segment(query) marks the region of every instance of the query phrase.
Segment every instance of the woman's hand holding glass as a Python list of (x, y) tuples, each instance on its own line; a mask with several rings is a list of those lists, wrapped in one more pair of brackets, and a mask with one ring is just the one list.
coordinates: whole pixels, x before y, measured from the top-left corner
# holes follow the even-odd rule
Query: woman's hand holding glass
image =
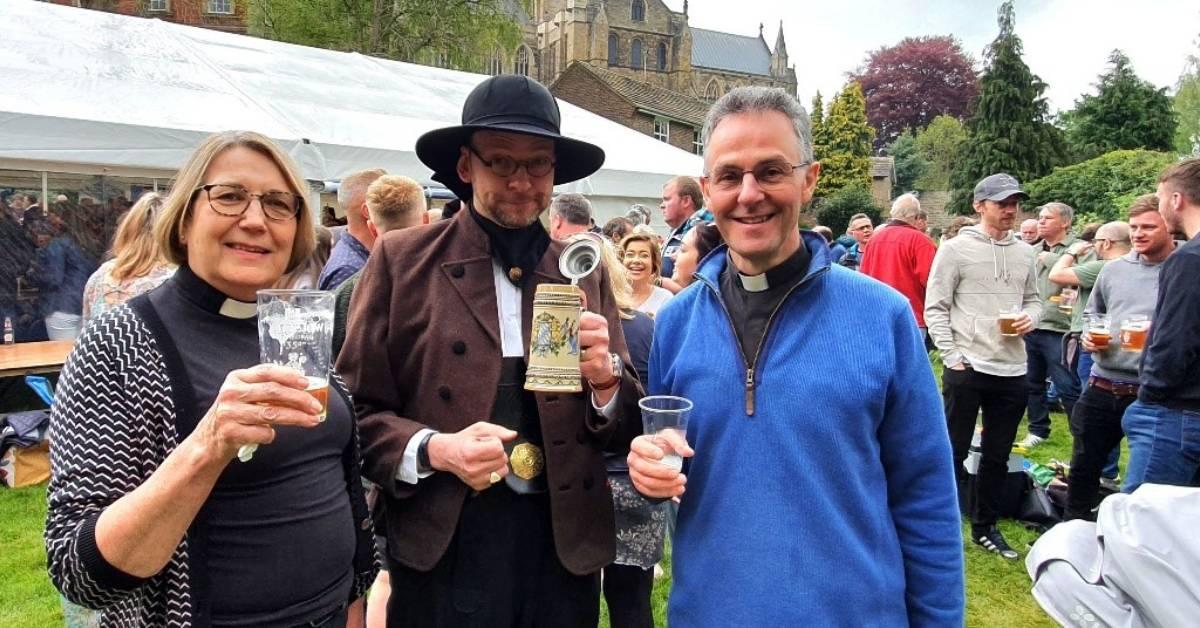
[(230, 372), (216, 397), (216, 401), (199, 423), (194, 433), (204, 446), (224, 463), (230, 461), (244, 444), (270, 444), (275, 438), (275, 426), (315, 427), (320, 423), (321, 403), (306, 391), (308, 380), (298, 370), (276, 365), (264, 364)]

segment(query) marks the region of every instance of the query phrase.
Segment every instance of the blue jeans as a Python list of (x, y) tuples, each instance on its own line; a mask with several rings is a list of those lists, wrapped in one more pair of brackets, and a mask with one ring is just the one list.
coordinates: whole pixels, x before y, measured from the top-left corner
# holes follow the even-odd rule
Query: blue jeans
[(1080, 384), (1074, 371), (1062, 363), (1062, 340), (1064, 334), (1045, 330), (1036, 330), (1026, 335), (1028, 400), (1027, 407), (1030, 433), (1043, 438), (1049, 438), (1051, 425), (1046, 397), (1047, 386), (1046, 381), (1048, 376), (1054, 384), (1067, 416), (1071, 416), (1073, 407), (1080, 394)]
[(1122, 425), (1129, 443), (1130, 455), (1122, 491), (1129, 494), (1145, 483), (1151, 483), (1184, 486), (1194, 486), (1200, 469), (1200, 413), (1188, 411), (1171, 409), (1161, 405), (1145, 403), (1139, 400), (1130, 405), (1123, 418)]

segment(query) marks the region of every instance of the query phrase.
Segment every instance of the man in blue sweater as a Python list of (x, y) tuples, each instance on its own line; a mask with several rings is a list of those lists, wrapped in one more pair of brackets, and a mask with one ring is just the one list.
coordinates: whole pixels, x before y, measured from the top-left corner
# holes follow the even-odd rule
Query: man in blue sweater
[[(811, 198), (821, 167), (813, 161), (809, 118), (801, 105), (783, 90), (751, 87), (732, 90), (713, 106), (705, 126), (705, 194), (725, 243), (700, 264), (697, 282), (676, 296), (657, 316), (647, 384), (648, 392), (683, 396), (695, 402), (686, 440), (664, 443), (646, 435), (634, 440), (628, 460), (633, 484), (647, 497), (682, 497), (674, 545), (669, 623), (673, 626), (797, 626), (806, 624), (894, 626), (961, 626), (963, 619), (962, 545), (947, 430), (935, 381), (908, 301), (885, 285), (833, 264), (822, 236), (797, 228), (801, 209)], [(688, 458), (685, 475), (660, 462), (666, 447)]]

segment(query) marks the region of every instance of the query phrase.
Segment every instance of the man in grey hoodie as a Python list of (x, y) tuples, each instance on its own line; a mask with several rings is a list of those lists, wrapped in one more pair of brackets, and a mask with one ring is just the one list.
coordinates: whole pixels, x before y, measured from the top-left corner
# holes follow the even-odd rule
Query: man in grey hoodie
[[(1001, 173), (984, 178), (975, 186), (973, 207), (980, 216), (980, 225), (963, 228), (957, 237), (942, 244), (934, 259), (926, 295), (925, 320), (931, 337), (943, 360), (943, 397), (960, 489), (966, 488), (964, 462), (967, 457), (980, 409), (983, 417), (982, 452), (974, 498), (965, 500), (971, 508), (972, 541), (1010, 561), (1018, 558), (996, 527), (1008, 457), (1026, 406), (1026, 349), (1021, 337), (1033, 330), (1043, 310), (1036, 283), (1035, 250), (1011, 232), (1023, 199), (1027, 197), (1014, 177)], [(1012, 325), (1015, 335), (1002, 335), (999, 321), (1002, 310), (1019, 308)]]

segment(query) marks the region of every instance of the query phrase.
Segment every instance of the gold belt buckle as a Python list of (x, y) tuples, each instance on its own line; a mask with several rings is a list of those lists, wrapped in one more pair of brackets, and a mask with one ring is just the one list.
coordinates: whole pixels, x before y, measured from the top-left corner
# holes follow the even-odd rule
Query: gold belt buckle
[(509, 463), (514, 474), (524, 480), (531, 480), (541, 474), (544, 468), (544, 455), (539, 447), (529, 442), (524, 442), (515, 446), (510, 454)]

